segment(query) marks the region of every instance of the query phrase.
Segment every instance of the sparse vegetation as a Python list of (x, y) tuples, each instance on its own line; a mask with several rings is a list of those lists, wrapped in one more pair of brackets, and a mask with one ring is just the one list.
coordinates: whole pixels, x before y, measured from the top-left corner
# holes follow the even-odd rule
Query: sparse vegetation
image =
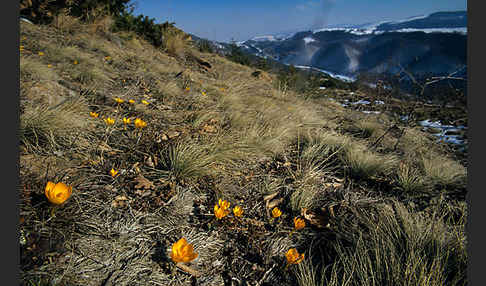
[[(21, 23), (20, 80), (20, 265), (22, 285), (219, 285), (240, 281), (256, 285), (466, 285), (467, 260), (465, 227), (467, 212), (465, 201), (467, 169), (451, 155), (451, 150), (433, 141), (420, 128), (403, 124), (395, 131), (385, 132), (397, 122), (387, 112), (373, 117), (357, 110), (347, 109), (327, 99), (327, 95), (344, 96), (350, 86), (291, 69), (291, 73), (278, 75), (262, 61), (257, 74), (236, 48), (231, 60), (190, 44), (187, 35), (169, 23), (158, 26), (147, 18), (136, 17), (123, 9), (116, 15), (102, 13), (88, 20), (58, 13), (58, 24), (36, 25)], [(72, 194), (53, 211), (44, 190), (48, 181), (72, 185)], [(297, 232), (293, 226), (297, 217), (305, 222)], [(188, 54), (200, 59), (199, 63), (186, 58)], [(124, 28), (105, 29), (113, 23)], [(325, 97), (319, 86), (327, 86)]]

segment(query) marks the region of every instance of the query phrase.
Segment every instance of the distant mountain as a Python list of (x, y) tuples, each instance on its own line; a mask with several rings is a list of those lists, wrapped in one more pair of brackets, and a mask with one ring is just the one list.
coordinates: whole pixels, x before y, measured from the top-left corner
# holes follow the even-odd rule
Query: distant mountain
[(361, 72), (376, 73), (392, 73), (397, 71), (400, 66), (415, 75), (444, 75), (454, 71), (461, 67), (466, 65), (467, 23), (467, 14), (464, 10), (455, 12), (439, 12), (424, 16), (417, 16), (402, 20), (394, 21), (386, 21), (356, 25), (342, 25), (310, 31), (301, 31), (285, 37), (279, 37), (272, 35), (255, 37), (249, 40), (237, 43), (247, 52), (259, 56), (274, 59), (286, 64), (311, 67), (347, 76), (355, 76)]
[[(243, 51), (253, 58), (267, 58), (273, 65), (277, 64), (293, 65), (298, 68), (324, 72), (333, 77), (352, 82), (361, 73), (372, 74), (385, 77), (398, 72), (402, 67), (417, 78), (423, 78), (433, 76), (442, 76), (460, 70), (455, 76), (467, 78), (467, 14), (464, 10), (455, 12), (439, 12), (428, 15), (421, 15), (400, 20), (371, 23), (365, 23), (357, 25), (337, 25), (311, 31), (299, 31), (257, 36), (245, 41), (235, 42)], [(215, 51), (224, 55), (230, 51), (230, 44), (221, 42), (208, 41)], [(193, 36), (196, 41), (203, 41), (203, 39)]]

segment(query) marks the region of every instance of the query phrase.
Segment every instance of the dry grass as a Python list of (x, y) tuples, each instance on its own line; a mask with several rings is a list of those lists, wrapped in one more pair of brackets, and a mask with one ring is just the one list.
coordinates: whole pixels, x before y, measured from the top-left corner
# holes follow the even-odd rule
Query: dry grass
[(25, 59), (20, 61), (20, 74), (21, 80), (28, 82), (31, 81), (55, 80), (59, 77), (54, 71), (45, 64), (40, 61), (36, 59), (30, 58), (23, 58)]
[(184, 53), (185, 52), (187, 43), (183, 34), (179, 33), (169, 32), (164, 34), (164, 45), (168, 53), (174, 56), (181, 57), (183, 57)]
[(418, 169), (414, 167), (409, 163), (404, 162), (400, 162), (398, 168), (396, 179), (397, 183), (401, 189), (405, 192), (409, 192), (413, 193), (424, 189), (425, 187), (425, 183), (422, 175)]
[(380, 155), (368, 150), (360, 144), (355, 143), (347, 145), (346, 151), (343, 156), (343, 161), (349, 170), (349, 174), (355, 178), (362, 179), (366, 179), (378, 175), (386, 175), (391, 173), (397, 162), (396, 158), (392, 155)]
[[(464, 234), (465, 218), (464, 208), (457, 210), (463, 213), (459, 222), (460, 228), (451, 228), (444, 220), (449, 213), (436, 208), (430, 215), (410, 213), (403, 205), (396, 202), (391, 205), (378, 205), (374, 210), (370, 208), (355, 210), (352, 223), (355, 227), (346, 230), (346, 240), (338, 240), (323, 246), (328, 247), (320, 250), (329, 252), (320, 254), (329, 257), (329, 253), (335, 253), (334, 258), (325, 265), (315, 265), (308, 260), (297, 269), (296, 274), (299, 284), (308, 286), (321, 285), (466, 285), (466, 274), (464, 270), (467, 263), (465, 243), (461, 238)], [(359, 225), (365, 226), (364, 229), (355, 228)]]
[(382, 132), (382, 125), (377, 122), (378, 121), (367, 119), (369, 120), (362, 120), (357, 122), (357, 127), (361, 130), (362, 134), (360, 135), (366, 138), (371, 137), (375, 137), (378, 132)]
[(87, 120), (88, 108), (82, 99), (66, 98), (64, 101), (54, 106), (26, 104), (20, 122), (20, 141), (23, 146), (32, 151), (41, 148), (45, 148), (50, 150), (54, 150), (63, 147), (71, 146), (76, 143), (77, 137), (82, 136), (82, 131), (86, 130), (88, 119)]
[(464, 184), (467, 177), (467, 171), (465, 167), (455, 161), (448, 158), (431, 154), (431, 155), (422, 157), (422, 166), (426, 176), (426, 180), (433, 185), (437, 184), (443, 186), (460, 185)]

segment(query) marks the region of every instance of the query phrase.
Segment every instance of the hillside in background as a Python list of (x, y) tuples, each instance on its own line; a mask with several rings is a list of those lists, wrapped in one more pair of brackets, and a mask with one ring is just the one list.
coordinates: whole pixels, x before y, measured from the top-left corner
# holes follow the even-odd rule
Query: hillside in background
[[(223, 56), (169, 23), (156, 25), (148, 19), (126, 14), (101, 14), (85, 19), (64, 13), (52, 14), (53, 22), (41, 24), (20, 23), (20, 79), (19, 210), (20, 285), (323, 285), (467, 285), (467, 238), (465, 228), (467, 213), (467, 110), (459, 101), (440, 105), (397, 96), (383, 85), (373, 88), (359, 82), (343, 82), (318, 72), (300, 70), (276, 61), (263, 61), (258, 57), (247, 57), (237, 45), (229, 45)], [(291, 42), (311, 36), (317, 38), (307, 46), (334, 38), (337, 43), (328, 46), (329, 52), (315, 51), (323, 56), (342, 56), (355, 35), (343, 32), (304, 33), (282, 42), (291, 58)], [(400, 50), (396, 33), (376, 35), (374, 50), (369, 45), (368, 60), (360, 56), (359, 65), (372, 66), (388, 44), (392, 55)], [(53, 185), (60, 182), (73, 188), (64, 202), (62, 188)], [(430, 35), (410, 33), (417, 43)], [(182, 237), (192, 246), (176, 250)], [(60, 196), (52, 196), (51, 190), (60, 190)]]
[[(400, 74), (402, 86), (405, 90), (410, 90), (412, 79), (405, 73), (399, 73), (404, 70), (414, 76), (416, 80), (424, 80), (431, 77), (446, 76), (455, 72), (455, 76), (466, 79), (467, 49), (467, 14), (464, 10), (455, 12), (439, 12), (424, 16), (413, 17), (409, 19), (359, 25), (343, 25), (339, 27), (325, 28), (312, 31), (303, 31), (286, 35), (279, 35), (259, 36), (249, 40), (238, 43), (244, 52), (270, 59), (286, 64), (316, 68), (328, 73), (342, 75), (355, 78), (361, 74), (372, 74), (386, 78), (395, 74)], [(465, 92), (466, 85), (464, 81), (454, 81), (453, 85)], [(218, 43), (219, 48), (228, 47), (223, 44)]]

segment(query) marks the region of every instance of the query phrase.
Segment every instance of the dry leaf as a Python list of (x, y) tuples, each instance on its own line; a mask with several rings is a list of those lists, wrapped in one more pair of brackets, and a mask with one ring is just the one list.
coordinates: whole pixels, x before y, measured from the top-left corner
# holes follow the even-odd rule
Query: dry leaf
[(271, 201), (267, 201), (267, 207), (268, 209), (272, 209), (277, 206), (281, 203), (283, 202), (284, 198), (279, 198), (281, 199), (276, 199)]
[(149, 190), (138, 189), (134, 191), (134, 193), (143, 197), (149, 196), (153, 193)]
[(203, 126), (203, 131), (209, 133), (215, 133), (217, 131), (215, 126), (206, 124), (206, 125)]
[(153, 168), (154, 168), (155, 165), (154, 164), (152, 160), (152, 157), (150, 156), (148, 156), (145, 161), (145, 164), (150, 167)]
[(112, 203), (112, 207), (123, 207), (127, 205), (128, 198), (127, 197), (123, 195), (116, 196)]
[(308, 210), (307, 208), (303, 208), (301, 211), (301, 215), (311, 224), (319, 228), (330, 227), (329, 220), (329, 216), (323, 213), (319, 213), (319, 214), (313, 211)]
[(325, 183), (324, 186), (328, 188), (331, 187), (335, 188), (339, 188), (343, 186), (343, 184), (339, 183)]
[(167, 133), (168, 138), (170, 139), (180, 136), (181, 133), (177, 131), (171, 131)]
[(139, 174), (135, 179), (134, 182), (138, 183), (134, 186), (135, 188), (136, 189), (154, 189), (155, 187), (155, 185), (150, 181), (143, 176), (144, 175)]
[(264, 201), (268, 201), (276, 197), (279, 193), (280, 192), (275, 192), (275, 193), (264, 196)]
[(168, 136), (164, 133), (163, 133), (159, 134), (159, 135), (156, 141), (157, 143), (161, 143), (163, 141), (167, 141), (169, 140)]
[(115, 200), (118, 201), (126, 201), (129, 199), (125, 196), (123, 195), (119, 195), (115, 197)]
[(140, 164), (140, 162), (137, 162), (133, 164), (131, 168), (133, 170), (137, 173), (140, 173), (141, 171), (139, 167), (138, 167)]

